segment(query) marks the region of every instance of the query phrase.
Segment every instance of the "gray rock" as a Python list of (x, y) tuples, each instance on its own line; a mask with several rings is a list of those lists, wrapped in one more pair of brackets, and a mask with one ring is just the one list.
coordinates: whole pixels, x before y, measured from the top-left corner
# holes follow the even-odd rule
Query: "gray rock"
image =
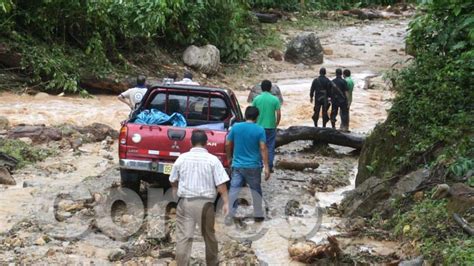
[(397, 182), (395, 187), (392, 192), (393, 197), (394, 196), (399, 196), (409, 192), (415, 191), (420, 184), (429, 177), (430, 173), (427, 169), (419, 169), (404, 176)]
[[(252, 103), (255, 97), (256, 97), (262, 93), (261, 84), (259, 83), (252, 88), (247, 99), (248, 104), (249, 103)], [(280, 89), (276, 84), (272, 84), (271, 93), (273, 95), (277, 97), (278, 97), (279, 100), (281, 104), (282, 104), (284, 100), (283, 99), (282, 94)]]
[(283, 59), (283, 53), (281, 51), (274, 49), (273, 49), (269, 52), (268, 57), (269, 57), (277, 61), (282, 61)]
[(0, 130), (3, 130), (8, 129), (9, 125), (9, 121), (6, 117), (2, 116), (0, 116)]
[(415, 258), (411, 260), (400, 261), (399, 266), (422, 266), (424, 261), (424, 260), (423, 256), (420, 256)]
[(121, 260), (125, 255), (127, 253), (124, 250), (120, 249), (113, 249), (108, 255), (108, 257), (109, 261), (113, 261), (112, 262)]
[(213, 45), (208, 44), (204, 46), (199, 47), (192, 45), (188, 47), (185, 51), (183, 55), (183, 62), (187, 65), (204, 73), (209, 75), (213, 75), (217, 73), (219, 68), (220, 62), (220, 51)]
[(16, 185), (16, 182), (10, 174), (10, 173), (6, 167), (2, 166), (0, 166), (0, 184), (7, 185)]
[(370, 215), (373, 211), (379, 207), (379, 203), (384, 201), (390, 197), (390, 193), (389, 186), (387, 182), (376, 177), (371, 177), (364, 182), (354, 190), (348, 193), (341, 203), (341, 206), (345, 216), (358, 216), (365, 217)]
[(315, 33), (309, 32), (305, 32), (298, 35), (290, 41), (287, 47), (285, 54), (285, 61), (296, 64), (302, 63), (308, 65), (319, 64), (323, 63), (324, 54), (322, 45), (321, 45), (319, 37), (317, 37)]

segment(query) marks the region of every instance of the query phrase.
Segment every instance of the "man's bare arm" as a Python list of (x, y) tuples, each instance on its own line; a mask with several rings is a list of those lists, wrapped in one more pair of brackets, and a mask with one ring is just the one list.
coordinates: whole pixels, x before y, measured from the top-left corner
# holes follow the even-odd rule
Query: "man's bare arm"
[(281, 110), (279, 109), (277, 110), (276, 111), (276, 127), (278, 127), (280, 123), (281, 119)]
[(172, 188), (172, 193), (173, 197), (177, 197), (178, 183), (178, 181), (174, 182), (172, 182), (170, 183)]
[(131, 108), (133, 108), (133, 107), (129, 99), (127, 98), (126, 98), (120, 94), (119, 96), (118, 94), (118, 99), (122, 102), (126, 104)]
[(227, 159), (230, 163), (232, 162), (233, 152), (233, 142), (231, 141), (226, 141), (225, 147)]
[(265, 180), (268, 180), (270, 177), (269, 161), (268, 154), (268, 150), (265, 142), (260, 142), (260, 152), (262, 157), (263, 165), (264, 163), (264, 168)]
[(224, 183), (217, 186), (217, 190), (221, 197), (223, 201), (223, 211), (224, 215), (227, 215), (229, 210), (228, 193), (227, 187), (226, 183)]

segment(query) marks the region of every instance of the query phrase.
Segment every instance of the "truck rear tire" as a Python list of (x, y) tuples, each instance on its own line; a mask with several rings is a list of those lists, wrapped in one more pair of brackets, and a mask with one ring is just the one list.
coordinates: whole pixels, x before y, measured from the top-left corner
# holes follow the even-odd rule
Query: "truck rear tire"
[(138, 172), (132, 170), (120, 169), (121, 181), (121, 186), (132, 190), (136, 192), (137, 193), (139, 193), (140, 189), (140, 182), (141, 180), (139, 176)]

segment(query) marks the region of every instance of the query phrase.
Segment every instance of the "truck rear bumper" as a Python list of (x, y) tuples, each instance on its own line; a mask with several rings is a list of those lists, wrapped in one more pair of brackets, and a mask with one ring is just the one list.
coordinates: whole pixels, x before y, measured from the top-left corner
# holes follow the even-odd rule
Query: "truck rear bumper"
[(140, 160), (120, 159), (119, 163), (120, 167), (120, 168), (124, 169), (142, 171), (146, 171), (158, 173), (161, 173), (169, 175), (171, 171), (173, 164), (171, 163), (167, 163), (148, 161)]

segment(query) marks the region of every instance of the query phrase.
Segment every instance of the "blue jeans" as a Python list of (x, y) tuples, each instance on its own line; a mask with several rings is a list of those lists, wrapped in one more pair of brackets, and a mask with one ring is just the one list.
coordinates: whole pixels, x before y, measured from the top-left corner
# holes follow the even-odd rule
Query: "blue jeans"
[(264, 217), (264, 214), (262, 204), (262, 199), (261, 178), (262, 168), (261, 167), (257, 168), (232, 168), (232, 176), (230, 184), (229, 201), (229, 215), (234, 218), (237, 208), (235, 202), (238, 198), (239, 193), (241, 189), (245, 183), (250, 187), (251, 191), (252, 198), (254, 210), (254, 217)]
[(276, 131), (276, 130), (277, 129), (265, 129), (266, 139), (266, 143), (268, 151), (269, 168), (272, 169), (273, 169), (273, 164), (275, 152)]

